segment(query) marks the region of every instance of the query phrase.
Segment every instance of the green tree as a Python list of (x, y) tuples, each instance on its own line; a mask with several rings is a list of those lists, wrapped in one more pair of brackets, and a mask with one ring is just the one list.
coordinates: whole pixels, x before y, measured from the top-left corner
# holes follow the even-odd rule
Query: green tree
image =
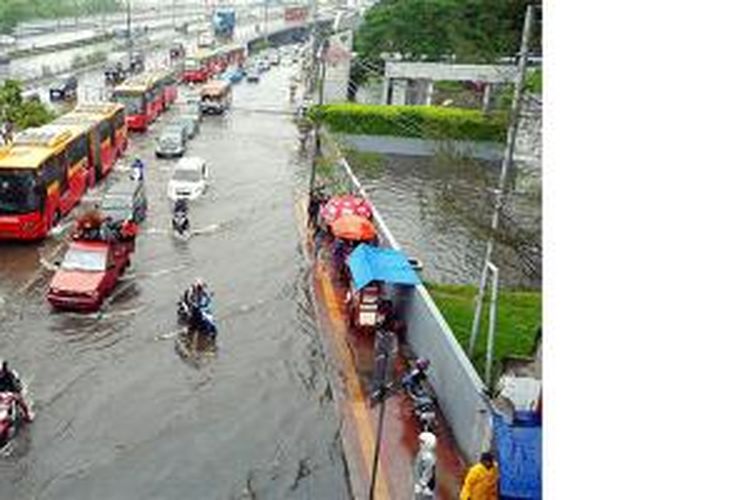
[(120, 0), (0, 0), (0, 32), (9, 33), (21, 22), (32, 19), (45, 19), (77, 15), (96, 14), (104, 11), (108, 12), (118, 10), (122, 7)]
[[(383, 0), (367, 12), (363, 23), (355, 37), (355, 49), (361, 57), (370, 62), (378, 60), (381, 53), (399, 53), (407, 60), (418, 60), (435, 61), (450, 59), (465, 63), (486, 63), (496, 61), (499, 57), (515, 55), (519, 49), (526, 8), (528, 4), (539, 3), (532, 0)], [(541, 38), (536, 36), (531, 45), (539, 47)]]
[(20, 83), (14, 80), (6, 80), (0, 88), (0, 120), (3, 122), (12, 122), (14, 130), (21, 130), (25, 128), (39, 126), (49, 122), (55, 117), (54, 113), (41, 103), (34, 101), (28, 101), (24, 102), (22, 96), (22, 87)]

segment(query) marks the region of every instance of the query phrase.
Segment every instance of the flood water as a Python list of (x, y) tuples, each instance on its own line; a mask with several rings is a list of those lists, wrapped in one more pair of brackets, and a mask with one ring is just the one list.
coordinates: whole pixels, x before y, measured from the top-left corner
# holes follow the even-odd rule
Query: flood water
[[(100, 314), (53, 313), (43, 297), (52, 274), (43, 264), (58, 259), (67, 244), (65, 232), (40, 244), (0, 245), (0, 354), (29, 381), (38, 419), (21, 434), (11, 455), (0, 459), (0, 499), (111, 499), (244, 498), (331, 499), (348, 498), (347, 479), (338, 435), (339, 421), (330, 390), (309, 292), (309, 272), (301, 253), (293, 207), (294, 186), (299, 178), (295, 130), (288, 116), (268, 111), (285, 110), (290, 67), (276, 67), (257, 86), (242, 82), (235, 86), (235, 108), (225, 117), (206, 117), (199, 135), (188, 144), (188, 154), (206, 157), (213, 179), (204, 198), (191, 204), (191, 224), (199, 233), (186, 242), (177, 242), (168, 230), (170, 219), (165, 187), (175, 160), (154, 160), (152, 142), (173, 111), (162, 117), (147, 134), (133, 137), (129, 152), (145, 159), (149, 212), (130, 270)], [(172, 335), (176, 330), (175, 303), (179, 294), (196, 277), (203, 277), (213, 291), (219, 330), (217, 355), (196, 366), (178, 357)]]
[[(485, 254), (487, 230), (491, 223), (494, 200), (493, 190), (498, 183), (499, 167), (497, 163), (438, 154), (434, 157), (411, 156), (387, 154), (356, 153), (349, 157), (352, 167), (397, 240), (409, 255), (420, 259), (424, 263), (423, 277), (428, 281), (441, 283), (474, 284), (478, 282)], [(515, 223), (513, 232), (501, 224), (500, 238), (492, 259), (499, 266), (502, 285), (518, 288), (538, 288), (541, 283), (541, 255), (529, 249), (529, 240), (538, 241), (540, 216), (536, 190), (531, 176), (519, 178), (519, 195), (514, 197), (509, 209)]]

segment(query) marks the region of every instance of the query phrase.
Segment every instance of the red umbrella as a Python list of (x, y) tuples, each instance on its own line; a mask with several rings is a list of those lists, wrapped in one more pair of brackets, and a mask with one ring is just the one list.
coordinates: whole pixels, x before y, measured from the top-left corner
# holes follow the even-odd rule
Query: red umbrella
[(339, 238), (357, 241), (368, 241), (373, 239), (377, 234), (376, 229), (370, 220), (361, 216), (355, 215), (344, 215), (333, 222), (331, 227), (334, 235)]
[(372, 217), (372, 209), (370, 204), (366, 199), (349, 194), (345, 195), (332, 197), (321, 210), (321, 215), (324, 220), (330, 224), (342, 216), (351, 215), (357, 215), (368, 219)]

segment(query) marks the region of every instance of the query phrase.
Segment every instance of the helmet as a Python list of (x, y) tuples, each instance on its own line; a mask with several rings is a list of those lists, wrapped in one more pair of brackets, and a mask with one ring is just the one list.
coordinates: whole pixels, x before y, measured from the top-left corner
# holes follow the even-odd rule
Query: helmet
[(415, 365), (418, 369), (423, 370), (423, 371), (428, 369), (430, 365), (430, 360), (426, 358), (418, 358), (416, 361)]
[(436, 446), (437, 440), (436, 436), (432, 433), (428, 431), (425, 431), (419, 434), (418, 439), (420, 444), (420, 448), (424, 450), (430, 451), (434, 450)]
[(206, 286), (205, 282), (200, 278), (196, 278), (193, 284), (194, 288), (198, 290), (203, 290)]

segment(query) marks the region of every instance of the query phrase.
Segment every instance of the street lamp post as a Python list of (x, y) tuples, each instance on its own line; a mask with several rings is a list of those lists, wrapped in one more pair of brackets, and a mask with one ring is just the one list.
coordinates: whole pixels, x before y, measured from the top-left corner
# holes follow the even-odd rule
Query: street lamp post
[(132, 44), (131, 21), (131, 0), (127, 0), (127, 35), (128, 57), (128, 64), (129, 68), (132, 67)]

